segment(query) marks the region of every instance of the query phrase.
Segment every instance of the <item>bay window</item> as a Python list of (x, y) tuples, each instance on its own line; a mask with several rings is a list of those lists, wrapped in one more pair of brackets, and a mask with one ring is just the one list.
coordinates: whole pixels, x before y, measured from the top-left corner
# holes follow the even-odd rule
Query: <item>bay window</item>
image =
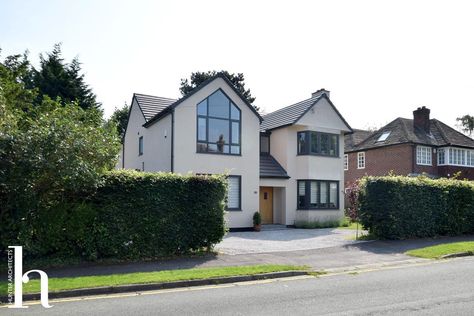
[(298, 209), (302, 210), (313, 209), (339, 209), (339, 182), (335, 181), (319, 180), (298, 180), (298, 194), (297, 198), (298, 204)]
[(298, 155), (319, 155), (324, 156), (339, 157), (339, 135), (335, 134), (332, 134), (310, 131), (297, 132), (297, 138), (298, 144), (297, 151)]

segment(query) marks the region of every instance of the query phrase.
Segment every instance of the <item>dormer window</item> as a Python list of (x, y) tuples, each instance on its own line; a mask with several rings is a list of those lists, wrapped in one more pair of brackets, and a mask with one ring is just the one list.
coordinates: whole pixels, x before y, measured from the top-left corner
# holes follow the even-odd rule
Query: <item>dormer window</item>
[(391, 133), (391, 131), (387, 131), (383, 133), (377, 140), (377, 142), (382, 142), (386, 140), (389, 136)]
[(241, 155), (241, 111), (226, 95), (223, 91), (219, 89), (197, 105), (197, 152), (202, 153), (208, 153), (238, 155)]

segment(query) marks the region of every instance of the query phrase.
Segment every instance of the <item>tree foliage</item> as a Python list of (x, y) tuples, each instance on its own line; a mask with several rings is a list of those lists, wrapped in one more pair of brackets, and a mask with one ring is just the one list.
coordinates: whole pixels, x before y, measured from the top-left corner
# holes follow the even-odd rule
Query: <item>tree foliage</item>
[(459, 123), (460, 123), (462, 131), (470, 136), (471, 136), (474, 130), (474, 116), (466, 115), (463, 116), (456, 119)]
[[(230, 73), (225, 70), (217, 71), (213, 71), (201, 72), (195, 72), (191, 73), (190, 79), (181, 79), (180, 88), (180, 92), (184, 97), (197, 87), (207, 80), (219, 74), (224, 75), (234, 86), (247, 100), (252, 105), (256, 98), (251, 95), (250, 89), (245, 89), (245, 79), (243, 73)], [(260, 111), (260, 108), (254, 105), (252, 106), (258, 111)]]
[(47, 95), (53, 99), (60, 98), (63, 105), (75, 101), (82, 109), (99, 109), (101, 104), (96, 101), (96, 97), (89, 86), (85, 83), (84, 74), (81, 74), (81, 65), (77, 57), (73, 59), (70, 63), (66, 63), (63, 58), (60, 44), (56, 44), (51, 52), (44, 55), (40, 54), (40, 66), (39, 70), (33, 69), (33, 85), (39, 89), (39, 98), (37, 103), (41, 102), (42, 95)]
[(109, 122), (116, 124), (117, 128), (117, 134), (122, 142), (123, 140), (128, 121), (128, 117), (129, 107), (126, 103), (122, 108), (115, 108), (114, 112), (113, 113), (109, 119)]

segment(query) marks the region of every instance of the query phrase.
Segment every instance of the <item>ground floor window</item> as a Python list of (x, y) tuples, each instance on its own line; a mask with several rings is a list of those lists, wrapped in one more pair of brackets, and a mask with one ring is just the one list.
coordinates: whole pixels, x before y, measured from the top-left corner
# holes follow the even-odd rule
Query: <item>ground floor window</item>
[(339, 209), (339, 181), (315, 180), (298, 180), (298, 209)]
[(237, 176), (232, 175), (228, 176), (228, 189), (227, 204), (227, 208), (229, 211), (234, 210), (241, 210), (241, 176)]

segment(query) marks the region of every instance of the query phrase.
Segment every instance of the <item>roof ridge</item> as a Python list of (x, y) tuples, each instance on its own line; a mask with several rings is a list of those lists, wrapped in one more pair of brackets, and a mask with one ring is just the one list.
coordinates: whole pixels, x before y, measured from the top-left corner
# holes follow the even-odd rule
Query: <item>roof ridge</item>
[(263, 117), (265, 117), (270, 115), (275, 114), (281, 111), (294, 106), (299, 105), (302, 103), (306, 102), (313, 99), (318, 99), (323, 95), (321, 94), (316, 97), (312, 97), (295, 103), (284, 107), (269, 113), (264, 115)]
[(413, 142), (413, 140), (409, 138), (407, 127), (405, 123), (405, 119), (406, 121), (407, 119), (399, 117), (394, 120), (394, 121), (399, 120), (402, 122), (403, 131), (404, 135), (406, 138), (408, 140)]

